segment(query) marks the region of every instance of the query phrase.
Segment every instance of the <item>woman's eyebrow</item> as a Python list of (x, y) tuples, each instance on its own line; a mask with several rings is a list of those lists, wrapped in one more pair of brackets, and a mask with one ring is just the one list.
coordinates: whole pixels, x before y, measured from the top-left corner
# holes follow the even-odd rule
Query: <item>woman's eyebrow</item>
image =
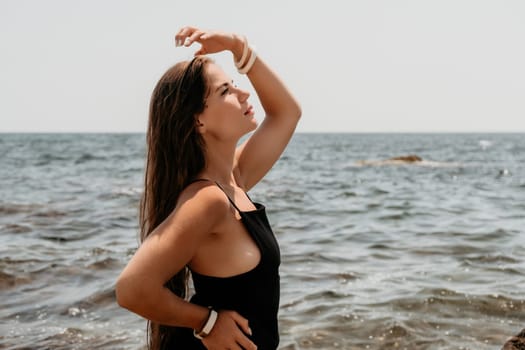
[(229, 84), (228, 82), (224, 82), (215, 89), (215, 92), (222, 88), (222, 87), (230, 85)]
[[(215, 92), (219, 90), (221, 88), (225, 86), (228, 86), (230, 83), (229, 82), (225, 82), (223, 83), (216, 88)], [(232, 85), (234, 85), (234, 82), (232, 78), (231, 83)]]

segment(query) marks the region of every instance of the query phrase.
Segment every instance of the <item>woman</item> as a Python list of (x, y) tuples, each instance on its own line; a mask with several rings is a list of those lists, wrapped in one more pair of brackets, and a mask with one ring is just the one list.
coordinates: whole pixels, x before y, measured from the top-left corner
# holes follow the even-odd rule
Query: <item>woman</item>
[[(244, 37), (233, 34), (184, 27), (176, 36), (177, 45), (189, 46), (196, 42), (201, 45), (193, 60), (177, 64), (166, 72), (155, 87), (151, 101), (147, 138), (148, 150), (144, 193), (141, 204), (141, 245), (118, 279), (116, 289), (118, 304), (150, 320), (149, 349), (276, 349), (278, 344), (277, 314), (279, 299), (279, 249), (267, 220), (263, 206), (250, 200), (246, 193), (263, 178), (283, 152), (295, 129), (301, 113), (298, 103), (273, 71), (260, 59)], [(258, 128), (249, 99), (249, 93), (232, 84), (232, 80), (205, 55), (225, 51), (231, 52), (239, 72), (247, 75), (257, 94), (267, 116)], [(191, 300), (187, 300), (188, 275), (192, 276), (195, 292)], [(240, 137), (257, 129), (244, 143), (237, 147)]]

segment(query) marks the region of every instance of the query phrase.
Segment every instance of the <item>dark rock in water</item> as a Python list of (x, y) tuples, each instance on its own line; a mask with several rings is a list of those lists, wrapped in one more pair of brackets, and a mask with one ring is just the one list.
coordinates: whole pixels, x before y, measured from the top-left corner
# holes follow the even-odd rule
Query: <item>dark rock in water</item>
[(390, 158), (383, 160), (368, 160), (358, 161), (358, 164), (363, 165), (400, 165), (418, 163), (423, 162), (422, 158), (416, 155), (405, 155), (403, 156), (399, 156)]
[(519, 334), (509, 339), (504, 345), (501, 350), (525, 350), (525, 329), (523, 329)]
[(408, 155), (406, 156), (400, 156), (388, 159), (391, 160), (393, 160), (406, 162), (410, 163), (415, 162), (419, 162), (423, 160), (422, 158), (416, 155)]

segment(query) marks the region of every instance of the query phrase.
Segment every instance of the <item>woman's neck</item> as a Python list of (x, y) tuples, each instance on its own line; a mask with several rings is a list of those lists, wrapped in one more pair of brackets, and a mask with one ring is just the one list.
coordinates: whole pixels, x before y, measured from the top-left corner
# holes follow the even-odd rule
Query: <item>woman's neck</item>
[(206, 144), (206, 167), (200, 175), (200, 177), (206, 178), (218, 182), (222, 185), (236, 186), (236, 183), (234, 175), (235, 157), (236, 144), (232, 144), (228, 145), (223, 143)]

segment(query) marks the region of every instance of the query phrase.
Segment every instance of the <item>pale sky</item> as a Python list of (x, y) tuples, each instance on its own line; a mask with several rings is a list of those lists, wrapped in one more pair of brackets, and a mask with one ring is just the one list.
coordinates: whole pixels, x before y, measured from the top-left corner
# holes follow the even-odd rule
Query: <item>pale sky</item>
[[(0, 132), (145, 132), (149, 99), (153, 87), (165, 70), (178, 61), (191, 58), (196, 48), (175, 48), (173, 36), (183, 24), (237, 32), (246, 35), (261, 56), (278, 72), (302, 104), (303, 116), (298, 131), (305, 132), (525, 132), (525, 0), (344, 0), (306, 1), (266, 0), (262, 1), (212, 0), (187, 1), (63, 0), (0, 0)], [(234, 70), (230, 54), (224, 53), (213, 57), (241, 87), (248, 88), (248, 81)], [(250, 88), (259, 121), (263, 114)]]

